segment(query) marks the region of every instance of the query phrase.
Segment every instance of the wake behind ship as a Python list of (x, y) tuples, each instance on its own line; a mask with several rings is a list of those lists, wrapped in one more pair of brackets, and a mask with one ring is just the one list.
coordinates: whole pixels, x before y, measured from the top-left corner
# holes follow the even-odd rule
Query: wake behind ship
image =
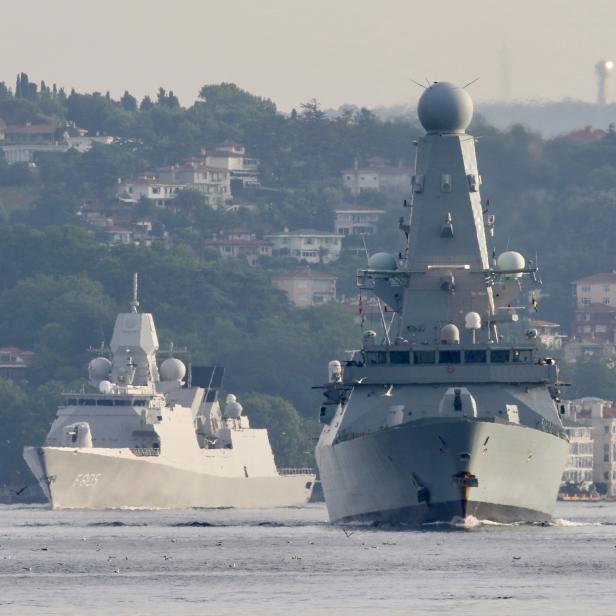
[(320, 419), (324, 425), (315, 453), (331, 521), (360, 521), (415, 524), (470, 516), (497, 521), (542, 521), (551, 518), (569, 446), (558, 414), (558, 370), (553, 360), (541, 357), (534, 330), (528, 330), (516, 340), (513, 332), (503, 333), (518, 320), (514, 299), (521, 293), (521, 280), (537, 272), (518, 252), (508, 251), (490, 259), (485, 229), (493, 236), (494, 216), (481, 200), (474, 138), (465, 132), (472, 119), (473, 103), (465, 90), (444, 82), (431, 85), (419, 100), (418, 115), (427, 134), (416, 143), (416, 163), (408, 214), (400, 219), (400, 228), (406, 237), (405, 251), (396, 256), (381, 252), (370, 257), (367, 269), (358, 271), (358, 287), (372, 291), (394, 312), (390, 324), (382, 311), (383, 338), (373, 331), (364, 332), (362, 350), (351, 352), (346, 362), (331, 361)]
[(24, 457), (53, 508), (216, 508), (220, 507), (263, 508), (305, 505), (311, 493), (315, 477), (310, 469), (276, 469), (266, 429), (252, 429), (236, 396), (229, 394), (224, 405), (218, 402), (218, 390), (222, 382), (222, 368), (203, 368), (186, 373), (186, 367), (179, 359), (170, 357), (158, 365), (156, 356), (159, 346), (152, 314), (138, 312), (137, 279), (135, 274), (131, 312), (118, 314), (110, 345), (112, 360), (100, 356), (89, 363), (89, 379), (97, 392), (66, 394), (43, 447), (24, 447)]

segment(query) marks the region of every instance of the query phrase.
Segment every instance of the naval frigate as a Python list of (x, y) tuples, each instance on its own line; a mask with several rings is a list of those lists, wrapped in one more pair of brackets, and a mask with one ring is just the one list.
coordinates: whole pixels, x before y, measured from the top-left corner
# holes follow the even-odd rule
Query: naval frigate
[(416, 148), (415, 170), (406, 207), (410, 210), (398, 222), (407, 241), (403, 253), (374, 253), (357, 276), (359, 288), (376, 293), (381, 311), (382, 337), (374, 331), (364, 331), (362, 350), (349, 352), (345, 361), (332, 360), (320, 417), (324, 426), (316, 447), (316, 458), (330, 519), (335, 522), (356, 521), (414, 524), (474, 518), (504, 522), (548, 520), (552, 514), (569, 446), (559, 415), (558, 369), (553, 359), (543, 357), (536, 342), (537, 331), (513, 326), (519, 318), (512, 301), (521, 293), (524, 279), (538, 281), (536, 265), (515, 251), (489, 254), (487, 235), (493, 236), (494, 216), (481, 200), (474, 138), (466, 132), (473, 115), (473, 103), (466, 90), (442, 81), (426, 88), (418, 103), (418, 116), (426, 134), (414, 144)]
[(219, 366), (188, 369), (178, 358), (170, 357), (157, 364), (158, 338), (152, 314), (138, 312), (137, 278), (134, 274), (131, 311), (117, 316), (110, 344), (111, 360), (104, 356), (93, 359), (88, 366), (89, 382), (97, 389), (91, 393), (66, 393), (43, 447), (24, 447), (24, 458), (53, 508), (82, 508), (95, 509), (118, 508), (267, 508), (305, 505), (310, 496), (315, 477), (311, 469), (277, 469), (266, 429), (252, 429), (241, 405), (233, 394), (227, 395), (224, 405), (217, 400), (223, 372)]

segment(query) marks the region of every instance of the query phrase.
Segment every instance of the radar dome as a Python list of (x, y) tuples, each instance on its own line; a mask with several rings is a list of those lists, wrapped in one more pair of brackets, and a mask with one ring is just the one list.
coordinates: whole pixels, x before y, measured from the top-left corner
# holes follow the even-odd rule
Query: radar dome
[(98, 357), (91, 360), (88, 366), (88, 373), (90, 381), (97, 382), (107, 378), (111, 372), (112, 364), (110, 360), (104, 357)]
[(162, 381), (181, 381), (184, 377), (186, 373), (186, 368), (183, 362), (176, 358), (168, 358), (160, 364), (159, 372)]
[(368, 262), (368, 267), (372, 269), (385, 270), (393, 270), (397, 269), (397, 264), (395, 256), (389, 253), (380, 252), (374, 254), (369, 257)]
[(481, 317), (479, 313), (475, 312), (470, 312), (465, 315), (465, 328), (471, 330), (477, 330), (481, 329)]
[[(513, 251), (508, 251), (499, 255), (497, 259), (497, 268), (504, 271), (511, 270), (517, 270), (524, 269), (525, 265), (525, 259), (520, 253)], [(523, 273), (514, 273), (503, 276), (506, 278), (520, 278)]]
[(463, 133), (470, 124), (473, 116), (473, 103), (471, 97), (465, 89), (446, 82), (436, 82), (426, 89), (420, 97), (417, 110), (420, 122), (428, 133)]
[(113, 389), (113, 385), (110, 381), (106, 380), (102, 380), (99, 384), (99, 389), (100, 393), (104, 394), (108, 394), (112, 393)]
[(225, 417), (230, 418), (239, 418), (243, 412), (243, 408), (241, 404), (237, 400), (236, 396), (233, 394), (228, 394), (226, 400), (224, 411)]
[(442, 343), (447, 344), (459, 344), (460, 340), (460, 334), (459, 329), (456, 325), (452, 324), (448, 324), (441, 328), (440, 335), (440, 339)]

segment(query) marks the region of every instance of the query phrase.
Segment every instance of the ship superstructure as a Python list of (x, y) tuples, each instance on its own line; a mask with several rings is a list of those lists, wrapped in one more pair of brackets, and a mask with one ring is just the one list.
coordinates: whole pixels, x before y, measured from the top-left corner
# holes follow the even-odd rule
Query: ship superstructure
[(389, 323), (382, 315), (383, 336), (374, 331), (364, 331), (362, 350), (351, 352), (345, 362), (332, 361), (320, 420), (325, 424), (315, 452), (331, 521), (357, 520), (413, 524), (473, 516), (497, 521), (546, 520), (553, 511), (568, 448), (558, 409), (558, 370), (553, 360), (542, 357), (536, 343), (536, 332), (530, 329), (516, 337), (509, 331), (518, 320), (514, 299), (520, 294), (524, 277), (536, 277), (536, 268), (516, 252), (508, 251), (495, 258), (489, 252), (485, 232), (493, 233), (494, 217), (481, 201), (474, 138), (465, 132), (472, 119), (473, 104), (466, 90), (444, 82), (429, 86), (420, 98), (418, 114), (426, 133), (417, 143), (415, 172), (407, 212), (399, 221), (406, 240), (405, 250), (396, 256), (382, 252), (371, 256), (366, 269), (358, 271), (358, 287), (373, 291), (395, 316)]
[(138, 312), (136, 274), (131, 311), (117, 316), (110, 344), (111, 359), (99, 356), (89, 363), (89, 379), (96, 392), (67, 394), (43, 446), (24, 448), (24, 458), (54, 508), (154, 508), (223, 507), (262, 508), (305, 505), (312, 491), (315, 476), (310, 469), (277, 469), (266, 429), (252, 429), (241, 405), (233, 394), (228, 395), (224, 404), (218, 401), (218, 391), (222, 383), (223, 368), (203, 367), (187, 371), (183, 362), (173, 356), (157, 363), (158, 340), (152, 314)]

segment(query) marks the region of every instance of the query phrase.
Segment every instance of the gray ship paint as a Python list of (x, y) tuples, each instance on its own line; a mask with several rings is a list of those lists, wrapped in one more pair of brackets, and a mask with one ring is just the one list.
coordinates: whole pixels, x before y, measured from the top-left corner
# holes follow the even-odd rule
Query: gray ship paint
[(218, 400), (217, 370), (209, 370), (210, 380), (202, 386), (187, 386), (185, 365), (174, 357), (157, 364), (158, 339), (152, 314), (138, 312), (137, 281), (135, 274), (131, 311), (117, 316), (110, 347), (111, 360), (100, 356), (89, 363), (89, 378), (97, 393), (66, 394), (43, 447), (25, 447), (24, 458), (54, 508), (215, 508), (219, 507), (262, 508), (304, 505), (309, 500), (315, 476), (309, 469), (277, 470), (266, 429), (252, 429), (236, 397), (230, 393), (222, 406)]
[(416, 164), (407, 213), (399, 222), (407, 241), (405, 253), (397, 257), (380, 252), (369, 259), (368, 268), (358, 272), (359, 288), (371, 290), (396, 313), (388, 332), (365, 332), (362, 350), (353, 352), (347, 362), (332, 362), (320, 420), (325, 424), (315, 451), (330, 519), (335, 522), (354, 520), (414, 524), (470, 516), (506, 522), (547, 520), (551, 517), (568, 450), (568, 445), (555, 402), (558, 398), (558, 369), (552, 360), (541, 358), (532, 330), (521, 340), (505, 342), (498, 329), (519, 319), (511, 301), (520, 294), (522, 278), (536, 274), (520, 254), (510, 251), (490, 261), (485, 230), (493, 234), (494, 217), (482, 203), (474, 138), (465, 132), (472, 119), (473, 104), (466, 90), (444, 82), (428, 87), (419, 101), (418, 114), (427, 134), (417, 143)]

